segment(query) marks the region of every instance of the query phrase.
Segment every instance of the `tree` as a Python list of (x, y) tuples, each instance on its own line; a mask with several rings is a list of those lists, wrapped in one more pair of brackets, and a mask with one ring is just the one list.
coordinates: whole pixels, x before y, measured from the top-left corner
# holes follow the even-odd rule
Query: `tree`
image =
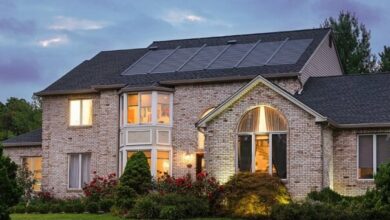
[(376, 57), (371, 53), (370, 42), (370, 31), (367, 30), (364, 24), (358, 22), (358, 18), (353, 14), (347, 11), (341, 11), (337, 19), (330, 17), (324, 21), (321, 27), (328, 28), (332, 28), (336, 45), (337, 50), (340, 57), (341, 63), (344, 70), (346, 74), (361, 73), (366, 73), (375, 71)]
[(23, 193), (23, 191), (18, 185), (16, 180), (17, 174), (17, 165), (11, 161), (9, 157), (3, 156), (3, 149), (0, 144), (0, 219), (5, 220), (11, 219), (9, 217), (8, 208), (18, 203), (18, 201)]
[(379, 67), (379, 71), (382, 72), (390, 71), (390, 47), (388, 46), (384, 46), (384, 48), (383, 52), (379, 53), (380, 58)]
[(22, 99), (12, 97), (7, 100), (6, 104), (0, 103), (0, 141), (7, 139), (13, 136), (22, 134), (38, 128), (42, 126), (42, 111), (39, 103), (39, 99), (35, 99), (34, 103), (30, 103), (23, 99)]

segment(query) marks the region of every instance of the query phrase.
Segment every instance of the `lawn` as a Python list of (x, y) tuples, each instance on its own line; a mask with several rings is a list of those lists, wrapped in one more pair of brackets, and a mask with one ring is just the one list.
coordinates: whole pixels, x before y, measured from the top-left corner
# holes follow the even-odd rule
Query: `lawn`
[[(12, 214), (11, 216), (11, 220), (122, 220), (124, 219), (107, 214), (98, 215), (94, 214)], [(192, 219), (195, 220), (229, 220), (225, 218), (198, 218), (196, 219)]]

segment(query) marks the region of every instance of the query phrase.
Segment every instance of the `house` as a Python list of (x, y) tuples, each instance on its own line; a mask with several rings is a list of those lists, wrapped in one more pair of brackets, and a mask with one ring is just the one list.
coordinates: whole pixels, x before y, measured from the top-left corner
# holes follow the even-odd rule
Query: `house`
[(286, 184), (292, 196), (297, 199), (302, 198), (310, 191), (329, 187), (344, 195), (359, 195), (373, 185), (373, 176), (376, 172), (378, 165), (390, 159), (390, 74), (344, 75), (330, 29), (310, 29), (292, 31), (164, 41), (157, 41), (145, 48), (101, 52), (91, 59), (83, 62), (45, 89), (35, 94), (42, 97), (43, 111), (42, 129), (4, 141), (5, 151), (17, 163), (25, 162), (40, 181), (42, 189), (51, 190), (58, 198), (80, 194), (83, 184), (89, 181), (94, 171), (102, 175), (114, 172), (120, 174), (124, 168), (127, 160), (135, 151), (143, 151), (148, 159), (152, 175), (157, 178), (164, 173), (179, 176), (189, 173), (194, 175), (204, 169), (222, 183), (235, 173), (242, 171), (267, 173), (279, 176)]

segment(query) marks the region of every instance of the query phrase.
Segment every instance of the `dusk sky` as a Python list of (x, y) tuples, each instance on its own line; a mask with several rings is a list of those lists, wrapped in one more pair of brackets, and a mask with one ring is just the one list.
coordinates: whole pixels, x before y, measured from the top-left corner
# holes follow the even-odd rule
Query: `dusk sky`
[(266, 32), (313, 28), (317, 27), (329, 16), (337, 17), (340, 10), (347, 10), (355, 13), (371, 32), (372, 36), (371, 43), (374, 54), (382, 51), (384, 45), (390, 45), (390, 3), (385, 0), (359, 0), (354, 1), (350, 0), (343, 1), (339, 0), (309, 0), (289, 1), (221, 0), (217, 1), (209, 0), (142, 1), (86, 0), (81, 1), (71, 0), (56, 1), (50, 0), (29, 1), (13, 0), (0, 0), (0, 101), (4, 102), (8, 98), (12, 96), (30, 100), (33, 93), (42, 90), (84, 60), (89, 59), (102, 50), (112, 50), (145, 47), (155, 40), (160, 40)]

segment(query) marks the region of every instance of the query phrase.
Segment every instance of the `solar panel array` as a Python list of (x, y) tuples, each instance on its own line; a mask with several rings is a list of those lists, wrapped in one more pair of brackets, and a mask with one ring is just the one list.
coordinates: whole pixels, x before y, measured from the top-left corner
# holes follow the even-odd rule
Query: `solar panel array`
[(123, 74), (128, 75), (152, 73), (160, 73), (180, 71), (190, 71), (208, 69), (220, 69), (238, 67), (246, 67), (270, 65), (274, 65), (295, 64), (310, 44), (313, 39), (304, 39), (290, 40), (286, 39), (283, 41), (263, 42), (259, 41), (255, 43), (243, 44), (231, 44), (216, 46), (211, 46), (203, 45), (202, 47), (184, 48), (158, 50), (150, 50), (142, 57), (128, 68)]

